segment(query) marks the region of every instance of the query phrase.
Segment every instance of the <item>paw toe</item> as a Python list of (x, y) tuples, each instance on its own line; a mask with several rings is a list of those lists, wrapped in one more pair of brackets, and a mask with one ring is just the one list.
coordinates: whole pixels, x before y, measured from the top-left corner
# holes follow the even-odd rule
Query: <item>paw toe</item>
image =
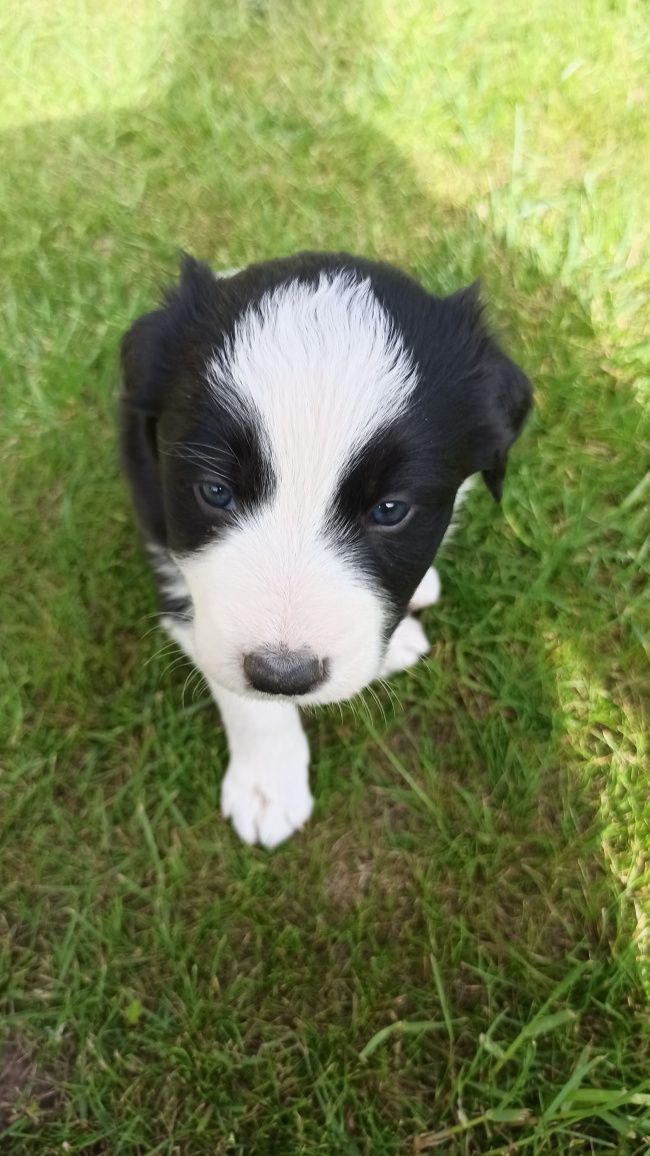
[(313, 800), (308, 786), (306, 772), (303, 772), (305, 781), (285, 784), (281, 788), (272, 782), (272, 776), (261, 773), (256, 777), (240, 773), (236, 767), (229, 769), (223, 781), (221, 793), (221, 807), (224, 817), (229, 818), (236, 832), (243, 841), (249, 844), (258, 843), (270, 849), (281, 843), (309, 819), (313, 805)]

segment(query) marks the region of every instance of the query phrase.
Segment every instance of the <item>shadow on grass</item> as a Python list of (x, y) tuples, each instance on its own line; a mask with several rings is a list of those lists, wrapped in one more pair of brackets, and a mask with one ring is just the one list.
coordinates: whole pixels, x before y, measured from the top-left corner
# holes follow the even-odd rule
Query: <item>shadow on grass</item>
[[(583, 1047), (615, 1056), (599, 1070), (603, 1086), (641, 1068), (642, 1030), (633, 1011), (642, 989), (631, 947), (632, 913), (611, 870), (598, 797), (605, 784), (592, 774), (605, 731), (618, 724), (617, 693), (636, 711), (636, 643), (612, 593), (626, 539), (614, 512), (638, 482), (634, 400), (602, 368), (604, 357), (581, 305), (469, 214), (430, 200), (393, 146), (337, 106), (327, 127), (310, 109), (319, 102), (316, 48), (303, 108), (262, 99), (263, 83), (251, 75), (250, 47), (264, 47), (264, 20), (215, 48), (211, 89), (200, 11), (194, 16), (166, 102), (111, 117), (32, 125), (2, 140), (15, 176), (35, 174), (23, 235), (12, 241), (14, 260), (32, 255), (31, 274), (16, 283), (14, 334), (19, 356), (9, 371), (17, 420), (7, 506), (6, 601), (9, 729), (5, 858), (9, 1022), (42, 1049), (44, 1066), (63, 1051), (69, 1069), (66, 1106), (14, 1121), (15, 1149), (86, 1135), (97, 1151), (167, 1151), (173, 1141), (197, 1151), (398, 1151), (406, 1138), (453, 1119), (460, 1096), (469, 1115), (506, 1102), (538, 1113), (546, 1092), (567, 1080)], [(169, 274), (179, 246), (228, 265), (302, 247), (347, 248), (398, 261), (441, 292), (482, 274), (518, 356), (538, 386), (538, 413), (513, 456), (504, 517), (477, 493), (456, 542), (441, 560), (446, 598), (426, 619), (434, 640), (433, 663), (396, 682), (403, 708), (310, 718), (319, 805), (310, 829), (272, 857), (240, 847), (215, 813), (225, 749), (206, 696), (195, 701), (157, 636), (142, 639), (154, 607), (117, 467), (113, 419), (117, 341), (131, 318), (154, 301), (153, 282)], [(502, 1047), (543, 1009), (570, 1012), (564, 1020), (501, 1066)], [(443, 1025), (393, 1039), (362, 1064), (357, 1053), (380, 1028), (403, 1019)], [(512, 1134), (505, 1122), (492, 1130), (505, 1143)], [(609, 1136), (607, 1124), (591, 1123), (593, 1136)]]

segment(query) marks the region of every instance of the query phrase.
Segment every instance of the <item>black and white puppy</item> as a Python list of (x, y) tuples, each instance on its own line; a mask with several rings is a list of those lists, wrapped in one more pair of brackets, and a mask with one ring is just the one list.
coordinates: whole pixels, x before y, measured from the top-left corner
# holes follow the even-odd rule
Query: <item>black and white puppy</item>
[(184, 260), (179, 285), (168, 292), (161, 308), (138, 319), (123, 340), (122, 444), (125, 467), (159, 587), (162, 624), (203, 673), (220, 709), (231, 755), (221, 794), (222, 808), (243, 840), (273, 847), (306, 822), (313, 807), (308, 778), (309, 751), (297, 707), (350, 698), (374, 679), (411, 665), (429, 649), (422, 627), (408, 612), (436, 601), (439, 585), (431, 563), (449, 525), (462, 484), (479, 472), (498, 501), (509, 449), (520, 432), (532, 401), (529, 381), (489, 336), (475, 287), (446, 298), (434, 297), (396, 268), (341, 254), (304, 253), (220, 276), (190, 258)]

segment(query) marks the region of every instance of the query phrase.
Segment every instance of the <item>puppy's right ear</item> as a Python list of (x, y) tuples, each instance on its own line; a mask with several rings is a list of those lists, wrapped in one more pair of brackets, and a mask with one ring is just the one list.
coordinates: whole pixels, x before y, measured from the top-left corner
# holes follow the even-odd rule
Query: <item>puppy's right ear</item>
[(164, 314), (164, 310), (160, 309), (144, 315), (137, 319), (122, 339), (121, 348), (121, 361), (124, 390), (124, 395), (131, 403), (158, 408), (160, 400), (156, 397), (155, 382), (155, 369), (160, 353)]
[(139, 317), (123, 339), (121, 349), (123, 384), (121, 403), (121, 435), (123, 464), (131, 485), (135, 506), (146, 534), (161, 544), (166, 544), (166, 529), (160, 476), (157, 428), (164, 404), (166, 393), (177, 372), (181, 351), (191, 358), (193, 345), (203, 340), (209, 344), (219, 323), (220, 284), (208, 266), (183, 254), (179, 282), (165, 292), (162, 308)]
[(131, 488), (134, 504), (143, 529), (150, 538), (162, 545), (166, 544), (166, 528), (160, 481), (157, 438), (157, 422), (162, 404), (162, 380), (159, 371), (165, 310), (157, 310), (139, 318), (123, 338), (121, 348), (123, 387), (120, 406), (120, 426), (122, 462)]

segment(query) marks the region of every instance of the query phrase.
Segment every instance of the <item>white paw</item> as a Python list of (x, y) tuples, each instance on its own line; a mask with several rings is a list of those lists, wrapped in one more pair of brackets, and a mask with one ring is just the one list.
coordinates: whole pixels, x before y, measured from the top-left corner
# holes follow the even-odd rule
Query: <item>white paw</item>
[(288, 763), (275, 769), (261, 752), (255, 760), (236, 758), (231, 761), (221, 787), (221, 808), (225, 817), (231, 819), (234, 829), (243, 841), (250, 844), (258, 843), (273, 849), (306, 823), (312, 811), (313, 799), (309, 788), (307, 762), (303, 757), (292, 766)]
[(402, 620), (391, 637), (385, 657), (381, 672), (383, 677), (408, 668), (416, 664), (418, 660), (430, 650), (430, 644), (419, 621), (409, 616)]
[(418, 611), (436, 603), (440, 597), (441, 587), (439, 576), (435, 568), (431, 567), (427, 572), (414, 593), (409, 605), (410, 611)]

